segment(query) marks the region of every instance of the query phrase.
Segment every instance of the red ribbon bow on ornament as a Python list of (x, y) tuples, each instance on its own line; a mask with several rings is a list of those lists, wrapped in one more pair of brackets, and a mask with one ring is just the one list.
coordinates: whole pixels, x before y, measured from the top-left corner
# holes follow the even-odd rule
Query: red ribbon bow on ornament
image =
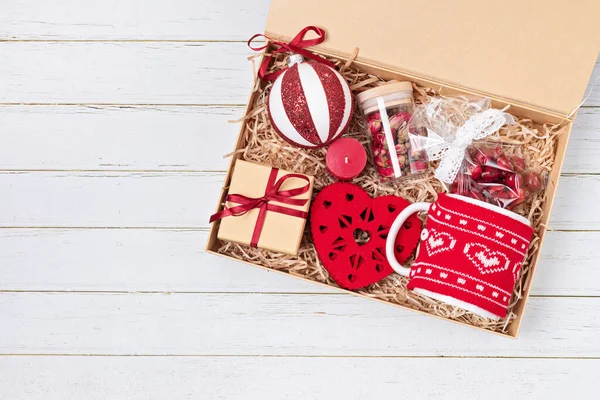
[[(259, 198), (253, 198), (238, 194), (230, 194), (224, 199), (228, 202), (238, 203), (239, 205), (232, 207), (225, 206), (223, 210), (214, 214), (210, 218), (210, 223), (228, 216), (241, 216), (253, 209), (260, 209), (251, 241), (251, 247), (257, 247), (258, 243), (264, 224), (267, 211), (276, 212), (305, 219), (309, 216), (307, 212), (269, 203), (275, 201), (289, 205), (302, 206), (308, 202), (308, 199), (294, 199), (293, 197), (306, 193), (310, 187), (310, 181), (307, 176), (298, 174), (286, 174), (276, 181), (279, 169), (272, 167), (265, 191), (265, 195)], [(300, 178), (308, 183), (298, 188), (280, 191), (281, 187), (285, 181), (292, 178)]]
[[(325, 38), (325, 31), (319, 27), (311, 26), (307, 26), (296, 35), (290, 43), (276, 41), (263, 34), (256, 34), (249, 39), (248, 46), (255, 51), (261, 51), (267, 48), (270, 44), (268, 43), (261, 47), (253, 47), (251, 43), (255, 39), (261, 37), (265, 38), (273, 44), (279, 47), (269, 55), (265, 55), (257, 75), (262, 79), (270, 81), (275, 79), (288, 68), (286, 67), (278, 71), (267, 74), (268, 67), (272, 59), (279, 54), (287, 51), (299, 54), (307, 58), (326, 65), (335, 69), (335, 65), (330, 61), (305, 49), (305, 48), (319, 44), (324, 42)], [(304, 39), (306, 34), (311, 31), (317, 34), (317, 38), (311, 39)]]

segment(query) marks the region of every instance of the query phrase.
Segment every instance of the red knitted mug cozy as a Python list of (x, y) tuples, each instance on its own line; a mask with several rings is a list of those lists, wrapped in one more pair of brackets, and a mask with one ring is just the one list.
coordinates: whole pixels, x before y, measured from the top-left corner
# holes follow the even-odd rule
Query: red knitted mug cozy
[(489, 317), (506, 317), (507, 309), (520, 270), (533, 234), (533, 230), (526, 219), (508, 211), (469, 199), (441, 194), (429, 209), (426, 228), (421, 231), (421, 246), (419, 254), (410, 271), (410, 279), (407, 288)]

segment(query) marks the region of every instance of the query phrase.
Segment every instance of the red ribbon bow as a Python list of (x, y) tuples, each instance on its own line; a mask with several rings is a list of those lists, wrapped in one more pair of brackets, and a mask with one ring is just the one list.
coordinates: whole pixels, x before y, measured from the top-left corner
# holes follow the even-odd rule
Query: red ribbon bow
[[(299, 54), (305, 57), (326, 65), (335, 69), (335, 65), (330, 61), (305, 49), (305, 48), (322, 43), (325, 39), (325, 31), (319, 27), (311, 26), (307, 26), (298, 33), (290, 43), (276, 41), (262, 34), (256, 34), (249, 39), (248, 46), (255, 51), (262, 51), (270, 45), (268, 43), (261, 47), (253, 47), (251, 43), (255, 39), (261, 37), (265, 38), (273, 44), (279, 46), (271, 55), (266, 55), (259, 69), (258, 76), (262, 79), (270, 81), (275, 79), (288, 68), (286, 67), (278, 71), (267, 74), (268, 67), (271, 61), (276, 55), (287, 51)], [(304, 36), (311, 31), (315, 33), (319, 36), (313, 39), (304, 39)]]
[[(293, 197), (306, 193), (310, 187), (310, 181), (307, 176), (299, 174), (287, 174), (283, 176), (275, 182), (279, 169), (272, 167), (265, 191), (265, 195), (259, 198), (253, 198), (238, 194), (230, 194), (224, 199), (228, 202), (238, 203), (239, 205), (232, 207), (225, 206), (223, 210), (214, 214), (210, 218), (210, 223), (229, 216), (241, 216), (253, 209), (260, 209), (251, 242), (251, 247), (257, 247), (258, 243), (264, 224), (267, 211), (272, 211), (305, 219), (309, 216), (307, 212), (269, 203), (272, 201), (283, 203), (288, 205), (301, 206), (305, 205), (309, 199), (294, 199)], [(307, 182), (304, 186), (294, 189), (281, 191), (280, 189), (284, 182), (292, 178), (298, 178)]]

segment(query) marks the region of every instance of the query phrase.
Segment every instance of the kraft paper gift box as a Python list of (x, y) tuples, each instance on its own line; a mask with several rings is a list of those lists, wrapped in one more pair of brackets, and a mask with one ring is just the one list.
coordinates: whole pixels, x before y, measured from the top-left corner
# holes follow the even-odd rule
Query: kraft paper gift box
[[(388, 80), (407, 80), (432, 89), (443, 95), (462, 94), (490, 97), (495, 108), (510, 106), (509, 113), (524, 118), (529, 118), (540, 124), (564, 124), (564, 132), (557, 137), (554, 163), (547, 183), (540, 240), (543, 240), (556, 190), (575, 113), (581, 102), (600, 49), (600, 25), (596, 22), (600, 11), (600, 2), (596, 0), (561, 2), (541, 0), (490, 2), (475, 0), (450, 1), (432, 0), (428, 2), (380, 0), (369, 1), (272, 0), (265, 34), (274, 40), (289, 42), (304, 26), (319, 26), (327, 31), (327, 41), (310, 49), (318, 54), (347, 61), (357, 47), (359, 51), (354, 63), (363, 71)], [(513, 310), (519, 316), (510, 323), (504, 336), (517, 337), (539, 255), (539, 250), (532, 261), (523, 296)], [(208, 251), (218, 254), (217, 227), (213, 227), (207, 246)], [(245, 149), (245, 125), (242, 126), (235, 149)], [(256, 99), (254, 94), (250, 96), (249, 107)], [(231, 178), (231, 168), (226, 179), (226, 186)], [(399, 304), (378, 301), (405, 308)], [(366, 298), (360, 293), (348, 292)]]
[[(248, 204), (247, 209), (243, 209), (236, 215), (225, 216), (221, 219), (217, 237), (221, 240), (233, 242), (291, 255), (296, 255), (303, 235), (311, 199), (313, 183), (313, 178), (304, 174), (302, 178), (296, 174), (269, 166), (238, 160), (234, 167), (229, 187), (226, 205), (231, 208)], [(277, 194), (296, 189), (302, 193), (277, 200)], [(302, 199), (303, 205), (285, 203)], [(266, 197), (263, 203), (259, 203), (254, 199), (259, 199)], [(273, 195), (271, 199), (266, 196), (270, 190)], [(244, 195), (246, 198), (236, 198)]]

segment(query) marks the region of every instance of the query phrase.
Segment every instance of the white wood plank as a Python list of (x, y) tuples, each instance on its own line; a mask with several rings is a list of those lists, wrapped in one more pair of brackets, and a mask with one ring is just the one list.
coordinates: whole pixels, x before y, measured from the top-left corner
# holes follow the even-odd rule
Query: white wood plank
[(0, 290), (110, 291), (215, 292), (340, 292), (275, 273), (271, 273), (220, 257), (207, 254), (204, 249), (209, 232), (192, 230), (84, 229), (0, 229)]
[(552, 229), (579, 230), (597, 230), (600, 226), (600, 214), (598, 210), (596, 197), (600, 194), (600, 176), (596, 175), (588, 175), (576, 176), (561, 176), (555, 199), (549, 224)]
[(519, 339), (513, 340), (391, 306), (345, 294), (144, 294), (50, 293), (0, 293), (0, 314), (3, 326), (11, 328), (0, 330), (0, 354), (85, 354), (204, 355), (403, 356), (489, 356), (600, 357), (600, 298), (530, 298)]
[(173, 399), (192, 398), (232, 400), (239, 399), (335, 399), (398, 398), (398, 393), (407, 398), (463, 399), (483, 397), (490, 400), (511, 398), (526, 399), (542, 399), (593, 398), (600, 360), (515, 359), (486, 359), (322, 358), (206, 357), (57, 357), (0, 357), (0, 371), (3, 377), (0, 387), (4, 397), (14, 400), (60, 398), (64, 400), (97, 399)]
[[(209, 216), (214, 212), (224, 180), (224, 173), (218, 172), (194, 173), (154, 172), (150, 173), (128, 172), (52, 172), (0, 172), (0, 187), (5, 188), (0, 200), (0, 227), (166, 227), (199, 228), (206, 227)], [(595, 175), (563, 176), (558, 189), (550, 225), (553, 229), (582, 230), (600, 230), (600, 214), (592, 212), (596, 209), (596, 199), (600, 197), (600, 177)], [(581, 195), (583, 189), (586, 193), (585, 197)]]
[[(251, 63), (247, 61), (247, 56), (253, 53), (245, 43), (235, 42), (158, 43), (148, 42), (9, 42), (0, 42), (0, 53), (3, 61), (0, 65), (0, 76), (6, 77), (0, 81), (0, 103), (99, 103), (122, 104), (246, 104), (253, 78)], [(587, 106), (600, 106), (600, 90), (595, 90), (586, 103)], [(600, 64), (596, 64), (595, 76), (600, 76)]]
[[(531, 298), (520, 341), (514, 342), (401, 310), (339, 294), (295, 295), (258, 294), (62, 293), (3, 293), (0, 301), (0, 354), (193, 354), (186, 357), (106, 357), (0, 356), (0, 398), (263, 398), (362, 398), (374, 394), (461, 398), (470, 397), (506, 398), (507, 392), (530, 398), (588, 397), (596, 384), (598, 360), (391, 358), (386, 356), (421, 356), (598, 357), (598, 298)], [(238, 2), (109, 0), (94, 4), (63, 0), (48, 5), (26, 0), (9, 0), (0, 13), (0, 40), (193, 40), (197, 43), (0, 43), (0, 103), (63, 103), (164, 104), (173, 106), (124, 109), (98, 106), (10, 106), (0, 108), (0, 169), (29, 170), (223, 170), (227, 164), (219, 155), (230, 150), (238, 127), (224, 124), (235, 107), (184, 107), (175, 105), (245, 104), (252, 79), (251, 67), (244, 58), (250, 53), (243, 43), (200, 43), (207, 40), (243, 40), (263, 28), (268, 2)], [(0, 226), (53, 226), (128, 227), (124, 229), (0, 229), (0, 290), (76, 290), (246, 292), (300, 292), (329, 290), (204, 254), (206, 218), (213, 210), (224, 175), (196, 173), (49, 172), (45, 173), (0, 173)], [(549, 232), (533, 293), (598, 296), (597, 259), (592, 250), (600, 232)], [(552, 227), (564, 229), (600, 229), (600, 218), (593, 215), (600, 180), (596, 177), (563, 177)], [(598, 173), (597, 108), (581, 111), (566, 160), (565, 173)], [(251, 357), (255, 355), (363, 355), (383, 358)], [(195, 229), (128, 229), (135, 227), (182, 227)], [(586, 105), (600, 105), (598, 90)], [(215, 132), (207, 155), (207, 132)], [(588, 199), (577, 199), (584, 187)]]
[(46, 226), (127, 227), (144, 226), (149, 227), (206, 227), (210, 214), (215, 210), (224, 179), (224, 173), (125, 173), (103, 172), (78, 173), (74, 172), (20, 173), (0, 173), (0, 187), (5, 187), (4, 196), (0, 196), (0, 226)]
[[(109, 170), (225, 170), (230, 162), (221, 157), (232, 150), (240, 124), (226, 122), (242, 117), (244, 107), (200, 107), (128, 106), (124, 107), (96, 106), (17, 106), (0, 106), (0, 125), (3, 133), (0, 137), (0, 169), (19, 170), (31, 169), (50, 170), (56, 169)], [(600, 108), (583, 108), (577, 117), (571, 137), (563, 171), (567, 173), (600, 173), (600, 141), (597, 137), (600, 130)]]
[(3, 5), (0, 17), (0, 40), (115, 40), (127, 39), (148, 40), (247, 40), (252, 34), (263, 32), (270, 1), (264, 0), (248, 2), (244, 1), (174, 0), (168, 2), (139, 0), (105, 0), (101, 2), (83, 2), (76, 0), (56, 0), (52, 2), (37, 2), (33, 0), (10, 0)]
[(242, 107), (138, 107), (128, 106), (114, 107), (92, 106), (24, 106), (0, 106), (0, 124), (2, 131), (0, 138), (0, 169), (17, 170), (33, 169), (46, 170), (74, 169), (87, 170), (226, 170), (230, 160), (222, 156), (232, 151), (239, 131), (239, 123), (227, 123), (244, 115)]
[(101, 103), (124, 104), (245, 104), (253, 81), (252, 65), (246, 58), (253, 52), (243, 43), (209, 43), (95, 42), (91, 43), (71, 42), (0, 42), (0, 77), (0, 103)]
[(587, 87), (586, 89), (585, 96), (589, 95), (589, 98), (585, 101), (584, 105), (589, 107), (594, 106), (600, 106), (600, 56), (599, 56)]
[(535, 295), (587, 296), (600, 296), (600, 284), (589, 282), (590, 279), (600, 283), (600, 275), (596, 278), (596, 273), (600, 274), (600, 259), (597, 259), (595, 248), (600, 241), (600, 232), (570, 232), (548, 231), (542, 249), (540, 259), (537, 265), (531, 293)]
[(575, 120), (570, 136), (562, 172), (565, 173), (596, 173), (600, 172), (600, 139), (598, 133), (600, 130), (600, 108), (591, 108), (585, 107), (580, 110)]
[[(51, 291), (122, 291), (201, 292), (340, 293), (336, 290), (330, 289), (219, 257), (206, 254), (203, 249), (209, 232), (196, 230), (108, 229), (0, 229), (0, 290)], [(600, 241), (600, 232), (549, 232), (542, 253), (532, 290), (532, 295), (600, 296), (600, 255), (594, 251), (594, 245)]]

